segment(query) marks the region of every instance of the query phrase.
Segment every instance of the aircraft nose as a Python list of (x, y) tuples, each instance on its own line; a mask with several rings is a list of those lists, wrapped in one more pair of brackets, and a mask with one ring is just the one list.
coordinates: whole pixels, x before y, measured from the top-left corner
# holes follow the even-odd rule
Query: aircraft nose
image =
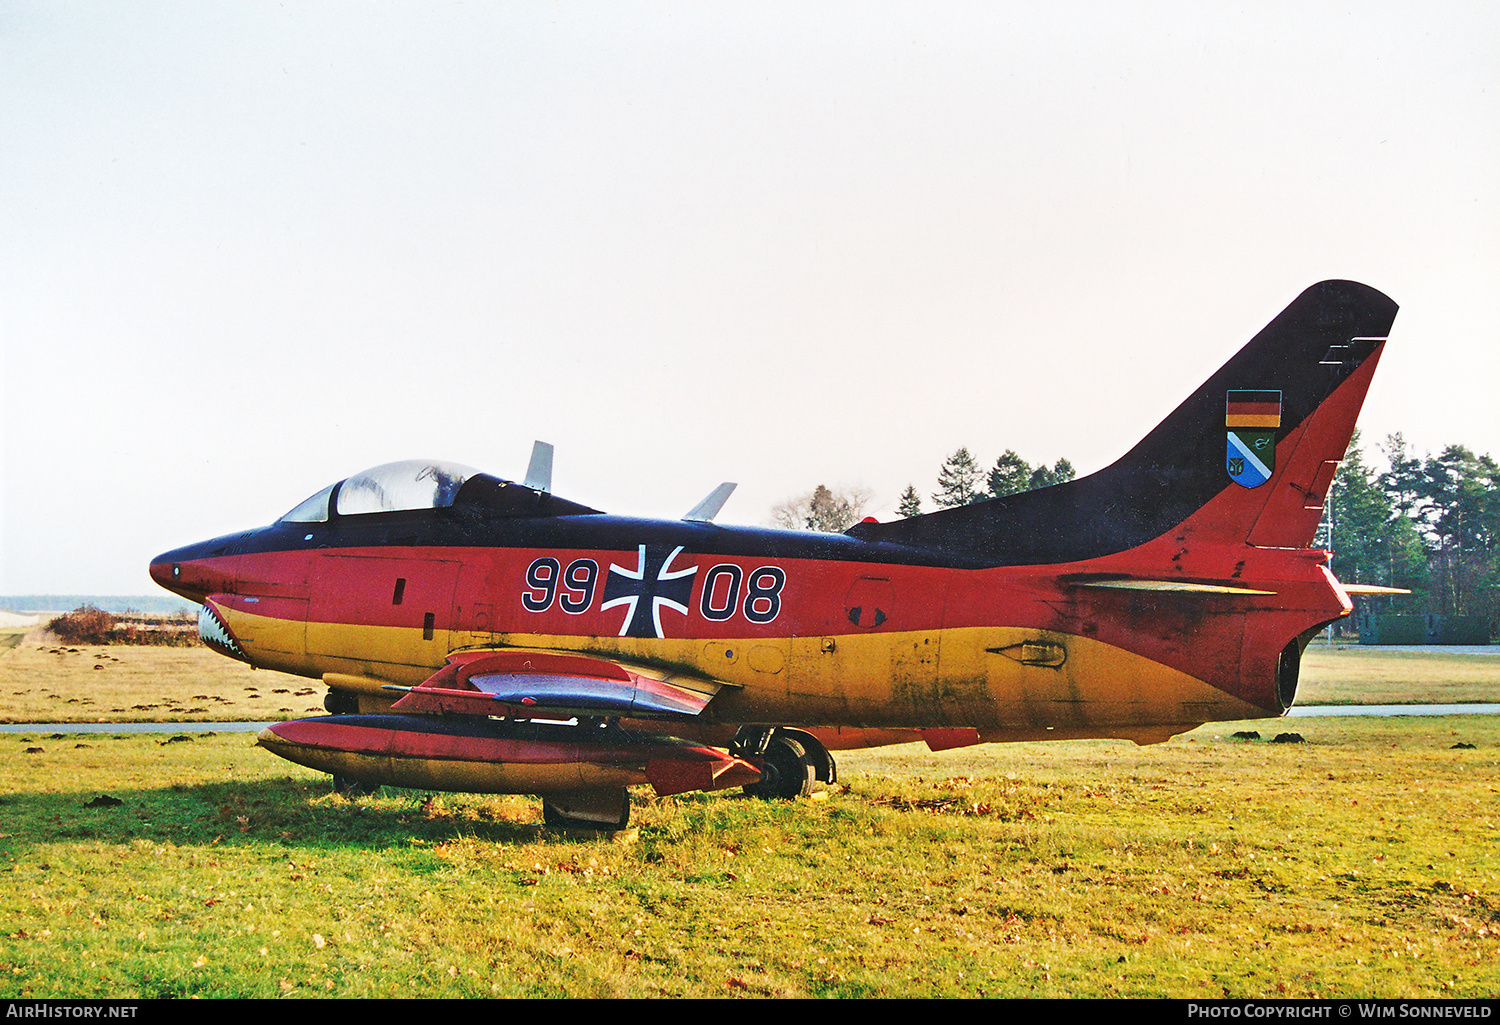
[(201, 605), (207, 595), (217, 593), (232, 593), (235, 573), (227, 559), (210, 551), (215, 542), (205, 542), (168, 551), (152, 559), (149, 569), (150, 576), (159, 586)]
[(149, 569), (149, 573), (153, 581), (163, 588), (174, 590), (174, 585), (180, 576), (180, 565), (169, 561), (166, 554), (153, 559)]

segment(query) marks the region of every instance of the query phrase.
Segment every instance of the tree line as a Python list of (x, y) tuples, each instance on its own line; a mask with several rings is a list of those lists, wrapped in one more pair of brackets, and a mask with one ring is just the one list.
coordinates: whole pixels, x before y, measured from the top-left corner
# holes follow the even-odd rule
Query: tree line
[[(1385, 611), (1483, 617), (1493, 633), (1500, 614), (1500, 463), (1463, 445), (1449, 445), (1436, 455), (1417, 456), (1398, 432), (1379, 447), (1388, 468), (1380, 472), (1366, 460), (1357, 430), (1333, 484), (1315, 546), (1333, 551), (1331, 569), (1341, 581), (1409, 589), (1412, 595), (1357, 598)], [(1008, 448), (988, 470), (963, 446), (942, 462), (930, 501), (941, 510), (1074, 480), (1076, 470), (1066, 458), (1033, 466)], [(776, 506), (772, 518), (774, 526), (839, 532), (862, 518), (874, 495), (866, 488), (831, 489), (821, 484), (814, 491)], [(924, 501), (914, 485), (906, 486), (896, 509), (903, 518), (922, 514)]]
[[(1012, 450), (1006, 450), (987, 473), (964, 446), (944, 460), (939, 472), (939, 491), (930, 497), (938, 508), (951, 508), (1073, 480), (1077, 472), (1067, 458), (1060, 458), (1051, 468), (1042, 463), (1033, 467)], [(829, 532), (841, 532), (860, 520), (873, 500), (875, 494), (866, 487), (845, 487), (833, 488), (820, 484), (812, 491), (786, 500), (771, 508), (770, 525), (787, 529), (802, 529)], [(898, 502), (898, 513), (904, 517), (920, 516), (923, 502), (914, 485), (908, 485)]]
[[(1014, 451), (1007, 448), (987, 474), (966, 447), (961, 447), (944, 461), (938, 473), (938, 491), (930, 496), (939, 509), (956, 507), (1050, 486), (1072, 480), (1077, 475), (1073, 465), (1065, 458), (1061, 458), (1050, 468), (1043, 463), (1033, 467)], [(898, 502), (898, 514), (907, 518), (921, 514), (921, 499), (913, 485), (908, 485)]]
[(1500, 466), (1488, 455), (1477, 455), (1465, 445), (1448, 445), (1437, 456), (1416, 457), (1399, 432), (1388, 437), (1380, 449), (1389, 468), (1379, 473), (1366, 462), (1357, 431), (1335, 479), (1317, 544), (1333, 551), (1331, 568), (1342, 581), (1411, 589), (1411, 597), (1381, 599), (1390, 611), (1483, 617), (1493, 626), (1500, 608)]

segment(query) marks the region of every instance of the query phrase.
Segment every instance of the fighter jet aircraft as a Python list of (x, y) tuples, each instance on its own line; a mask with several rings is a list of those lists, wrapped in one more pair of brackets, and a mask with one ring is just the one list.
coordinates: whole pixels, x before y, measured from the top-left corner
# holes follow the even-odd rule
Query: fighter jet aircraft
[(275, 754), (333, 774), (336, 784), (541, 795), (545, 821), (556, 826), (619, 829), (629, 820), (628, 786), (651, 784), (659, 795), (740, 786), (763, 797), (794, 797), (837, 775), (832, 750), (924, 738), (933, 749), (1020, 739), (1119, 738), (1153, 744), (1211, 721), (1281, 716), (1295, 700), (1301, 652), (1318, 629), (1351, 612), (1350, 593), (1375, 590), (1339, 584), (1310, 542), (1398, 307), (1364, 284), (1327, 280), (1308, 289), (1129, 452), (1101, 471), (1060, 485), (889, 523), (863, 522), (838, 535), (714, 524), (733, 484), (722, 485), (678, 522), (615, 516), (551, 494), (551, 448), (539, 443), (521, 483), (442, 461), (398, 461), (324, 487), (269, 526), (176, 549), (154, 559), (150, 574), (165, 588), (201, 604), (200, 636), (218, 651), (256, 666), (323, 680), (331, 715), (273, 724), (259, 738)]

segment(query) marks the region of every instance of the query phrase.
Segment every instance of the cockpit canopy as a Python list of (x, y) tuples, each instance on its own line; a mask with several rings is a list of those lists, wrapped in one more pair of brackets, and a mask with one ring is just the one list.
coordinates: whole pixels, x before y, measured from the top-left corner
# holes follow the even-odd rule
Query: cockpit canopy
[(599, 512), (593, 509), (482, 472), (462, 464), (425, 460), (407, 460), (385, 464), (359, 473), (329, 486), (303, 501), (282, 517), (281, 522), (302, 523), (323, 522), (348, 516), (447, 509), (459, 506), (473, 506), (506, 516), (558, 516)]

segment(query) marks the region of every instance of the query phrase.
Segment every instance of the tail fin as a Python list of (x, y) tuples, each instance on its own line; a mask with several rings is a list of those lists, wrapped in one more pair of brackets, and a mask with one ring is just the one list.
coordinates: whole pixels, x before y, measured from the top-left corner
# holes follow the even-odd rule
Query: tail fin
[(1347, 447), (1369, 382), (1398, 306), (1378, 290), (1351, 281), (1325, 281), (1310, 287), (1126, 455), (1095, 474), (1060, 485), (890, 523), (856, 525), (847, 532), (860, 539), (934, 549), (971, 566), (1056, 564), (1096, 558), (1134, 548), (1192, 520), (1197, 539), (1289, 548), (1306, 547), (1312, 539), (1332, 475)]

